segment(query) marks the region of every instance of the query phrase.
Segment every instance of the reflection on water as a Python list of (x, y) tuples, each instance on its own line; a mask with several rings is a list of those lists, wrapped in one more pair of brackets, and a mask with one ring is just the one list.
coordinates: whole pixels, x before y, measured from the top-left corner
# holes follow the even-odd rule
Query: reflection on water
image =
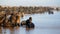
[(60, 12), (58, 12), (54, 11), (54, 14), (50, 14), (50, 16), (48, 13), (40, 14), (31, 14), (27, 15), (27, 13), (22, 19), (21, 17), (21, 21), (24, 20), (28, 19), (30, 16), (34, 19), (31, 21), (35, 24), (35, 28), (34, 29), (32, 28), (19, 27), (3, 27), (5, 28), (1, 27), (0, 28), (0, 34), (60, 34)]

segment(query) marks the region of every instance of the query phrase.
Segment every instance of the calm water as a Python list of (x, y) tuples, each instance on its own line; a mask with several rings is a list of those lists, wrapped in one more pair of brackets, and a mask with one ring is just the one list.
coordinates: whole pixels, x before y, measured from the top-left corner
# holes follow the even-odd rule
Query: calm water
[(59, 6), (60, 8), (60, 0), (0, 0), (0, 5), (9, 6), (57, 6), (58, 7)]
[(60, 12), (55, 11), (54, 14), (50, 14), (46, 13), (42, 14), (31, 14), (27, 15), (27, 13), (22, 19), (21, 17), (21, 22), (23, 20), (27, 20), (30, 16), (34, 19), (31, 21), (35, 24), (35, 28), (33, 29), (27, 29), (24, 27), (13, 27), (15, 28), (11, 27), (3, 28), (2, 26), (0, 29), (0, 34), (60, 34)]

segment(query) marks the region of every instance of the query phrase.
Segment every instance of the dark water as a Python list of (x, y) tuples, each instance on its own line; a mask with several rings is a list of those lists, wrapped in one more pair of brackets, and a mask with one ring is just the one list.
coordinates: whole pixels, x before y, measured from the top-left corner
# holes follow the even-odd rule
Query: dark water
[(54, 11), (54, 14), (42, 13), (44, 14), (27, 14), (29, 15), (26, 14), (22, 19), (21, 17), (21, 21), (24, 20), (28, 19), (30, 16), (34, 19), (31, 21), (35, 24), (35, 28), (33, 29), (27, 29), (24, 27), (13, 27), (15, 28), (11, 27), (3, 28), (2, 26), (0, 29), (0, 34), (60, 34), (60, 12)]

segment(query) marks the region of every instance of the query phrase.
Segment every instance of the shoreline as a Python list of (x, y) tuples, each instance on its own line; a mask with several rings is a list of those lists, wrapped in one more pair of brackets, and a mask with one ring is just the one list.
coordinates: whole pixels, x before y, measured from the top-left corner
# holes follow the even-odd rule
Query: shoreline
[(60, 8), (56, 7), (52, 8), (54, 7), (49, 7), (37, 6), (39, 7), (33, 6), (35, 7), (31, 6), (30, 7), (18, 6), (20, 7), (16, 6), (11, 7), (9, 6), (4, 6), (6, 7), (0, 6), (0, 12), (11, 13), (18, 12), (22, 12), (26, 14), (30, 14), (34, 13), (32, 14), (37, 13), (42, 13), (52, 10), (60, 10)]

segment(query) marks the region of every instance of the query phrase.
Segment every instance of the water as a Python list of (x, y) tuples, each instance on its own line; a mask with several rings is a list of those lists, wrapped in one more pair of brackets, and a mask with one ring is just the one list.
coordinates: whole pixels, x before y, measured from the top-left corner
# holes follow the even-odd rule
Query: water
[(58, 7), (59, 6), (60, 8), (60, 0), (0, 0), (0, 5), (9, 6), (57, 6)]
[(27, 29), (24, 27), (13, 27), (15, 28), (11, 27), (3, 28), (2, 26), (0, 29), (0, 34), (60, 34), (60, 12), (54, 11), (54, 14), (42, 13), (44, 14), (27, 14), (29, 15), (26, 14), (22, 19), (21, 17), (21, 22), (23, 20), (27, 20), (30, 16), (34, 19), (31, 21), (35, 24), (35, 28), (33, 29)]

